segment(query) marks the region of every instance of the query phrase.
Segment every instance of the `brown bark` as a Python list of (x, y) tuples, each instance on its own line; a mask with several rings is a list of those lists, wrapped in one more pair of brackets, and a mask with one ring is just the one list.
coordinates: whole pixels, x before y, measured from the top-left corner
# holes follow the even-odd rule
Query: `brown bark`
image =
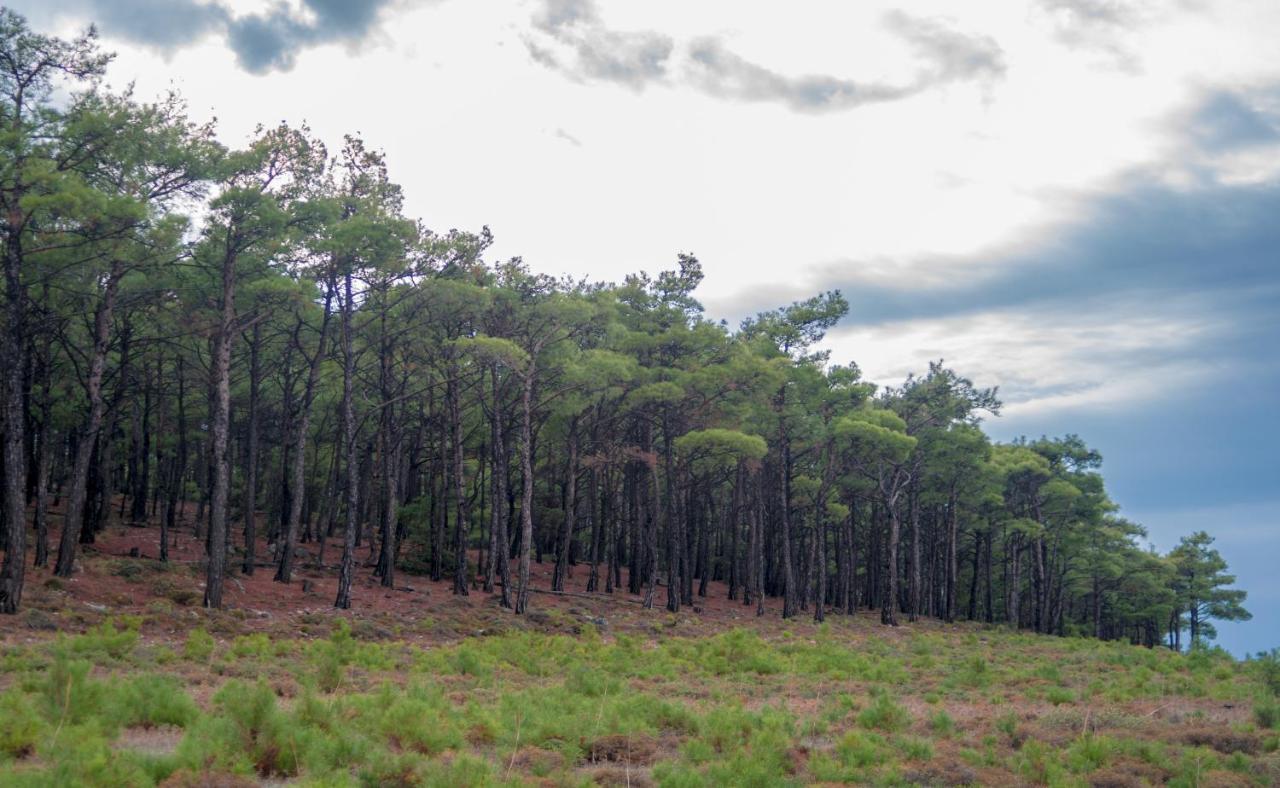
[(354, 412), (353, 391), (355, 368), (352, 319), (353, 307), (352, 273), (348, 270), (344, 276), (344, 295), (342, 306), (341, 328), (344, 363), (342, 408), (343, 436), (347, 457), (344, 547), (340, 565), (338, 588), (334, 606), (340, 609), (349, 609), (351, 605), (351, 588), (355, 565), (356, 538), (358, 526), (359, 483), (358, 450), (356, 443), (356, 428)]
[(228, 500), (230, 477), (230, 466), (227, 454), (229, 433), (230, 405), (230, 382), (231, 350), (236, 328), (235, 299), (236, 279), (234, 245), (229, 243), (222, 265), (222, 291), (220, 324), (216, 337), (211, 369), (212, 403), (210, 445), (210, 456), (212, 475), (209, 516), (209, 551), (204, 606), (210, 608), (221, 608), (227, 549), (228, 526)]
[(91, 459), (102, 425), (105, 408), (102, 386), (110, 340), (110, 334), (118, 284), (125, 270), (121, 261), (114, 261), (105, 283), (102, 299), (95, 310), (94, 325), (94, 342), (85, 385), (89, 408), (89, 414), (78, 441), (73, 465), (55, 569), (55, 575), (70, 578), (74, 566), (76, 549), (81, 537)]

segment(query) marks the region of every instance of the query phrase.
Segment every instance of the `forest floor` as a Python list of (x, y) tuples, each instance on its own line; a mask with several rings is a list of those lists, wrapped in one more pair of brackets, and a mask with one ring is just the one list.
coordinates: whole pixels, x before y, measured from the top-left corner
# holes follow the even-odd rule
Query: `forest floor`
[[(1257, 667), (1212, 650), (1185, 655), (1116, 643), (1027, 635), (977, 624), (923, 621), (885, 629), (872, 614), (781, 620), (777, 599), (759, 619), (717, 583), (677, 615), (662, 609), (665, 587), (650, 611), (628, 593), (585, 595), (587, 567), (577, 566), (565, 596), (535, 592), (528, 615), (516, 617), (480, 590), (454, 597), (450, 584), (398, 571), (396, 590), (381, 588), (362, 566), (347, 611), (333, 610), (339, 545), (329, 544), (326, 569), (315, 568), (313, 544), (290, 585), (273, 583), (271, 566), (229, 575), (222, 611), (203, 610), (202, 545), (184, 528), (172, 541), (169, 564), (157, 562), (158, 529), (115, 526), (86, 548), (69, 580), (29, 568), (22, 614), (0, 618), (0, 785), (285, 785), (759, 785), (839, 783), (894, 785), (1280, 785), (1279, 707), (1260, 681)], [(534, 565), (534, 588), (549, 589), (552, 562)]]

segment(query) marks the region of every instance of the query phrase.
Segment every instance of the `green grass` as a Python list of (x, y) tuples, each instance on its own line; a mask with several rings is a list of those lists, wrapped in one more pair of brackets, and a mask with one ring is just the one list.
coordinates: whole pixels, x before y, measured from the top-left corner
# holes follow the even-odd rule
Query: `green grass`
[[(892, 638), (839, 623), (769, 635), (742, 628), (701, 637), (603, 636), (592, 627), (576, 637), (517, 630), (432, 648), (361, 638), (343, 618), (316, 639), (272, 638), (262, 634), (231, 634), (220, 641), (200, 627), (166, 642), (144, 642), (142, 620), (103, 623), (80, 635), (0, 648), (0, 785), (201, 783), (212, 779), (291, 780), (303, 785), (499, 785), (541, 781), (559, 786), (647, 780), (662, 785), (798, 785), (819, 781), (893, 785), (983, 779), (1057, 785), (1087, 784), (1092, 774), (1141, 767), (1172, 784), (1197, 785), (1217, 779), (1266, 785), (1277, 779), (1276, 704), (1265, 667), (1211, 652), (1183, 655), (1083, 640), (1040, 638), (975, 628), (964, 634), (919, 633)], [(1242, 710), (1232, 729), (1219, 734), (1203, 722), (1225, 697)], [(168, 746), (150, 749), (129, 744), (150, 730), (166, 731)]]

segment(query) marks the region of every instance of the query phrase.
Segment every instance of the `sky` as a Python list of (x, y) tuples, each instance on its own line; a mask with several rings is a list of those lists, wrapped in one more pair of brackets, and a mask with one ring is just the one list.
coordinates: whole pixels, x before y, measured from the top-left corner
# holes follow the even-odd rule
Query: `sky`
[(40, 30), (69, 35), (93, 21), (115, 58), (108, 79), (144, 98), (178, 89), (197, 119), (217, 118), (220, 137), (231, 146), (247, 140), (257, 123), (304, 123), (334, 148), (351, 132), (386, 152), (392, 174), (405, 188), (407, 210), (436, 230), (493, 228), (496, 256), (521, 255), (535, 270), (615, 281), (633, 271), (673, 267), (678, 251), (695, 252), (708, 275), (698, 292), (710, 316), (731, 321), (836, 287), (850, 300), (851, 313), (825, 340), (836, 362), (856, 361), (872, 381), (891, 385), (939, 358), (982, 386), (999, 386), (1005, 408), (985, 425), (995, 439), (1076, 433), (1101, 452), (1111, 495), (1162, 551), (1193, 530), (1208, 530), (1247, 591), (1252, 622), (1220, 626), (1220, 642), (1238, 656), (1280, 645), (1280, 415), (1280, 3), (1257, 0), (1027, 0), (1017, 3), (670, 0), (418, 0), (18, 0), (8, 3)]

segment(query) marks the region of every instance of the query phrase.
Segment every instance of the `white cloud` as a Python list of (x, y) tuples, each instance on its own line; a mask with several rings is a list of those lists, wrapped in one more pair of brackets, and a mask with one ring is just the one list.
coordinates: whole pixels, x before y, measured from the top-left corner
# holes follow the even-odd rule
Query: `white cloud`
[[(1172, 387), (1184, 388), (1205, 380), (1205, 361), (1187, 357), (1183, 352), (1211, 338), (1213, 327), (1202, 322), (1141, 315), (1141, 309), (1113, 309), (1076, 313), (1006, 310), (936, 319), (925, 319), (839, 329), (831, 333), (825, 343), (833, 352), (833, 361), (856, 360), (869, 380), (897, 386), (909, 373), (922, 373), (929, 361), (942, 358), (981, 385), (999, 385), (1006, 416), (1027, 417), (1082, 406), (1104, 411), (1158, 396)], [(1128, 311), (1132, 317), (1116, 317)]]

